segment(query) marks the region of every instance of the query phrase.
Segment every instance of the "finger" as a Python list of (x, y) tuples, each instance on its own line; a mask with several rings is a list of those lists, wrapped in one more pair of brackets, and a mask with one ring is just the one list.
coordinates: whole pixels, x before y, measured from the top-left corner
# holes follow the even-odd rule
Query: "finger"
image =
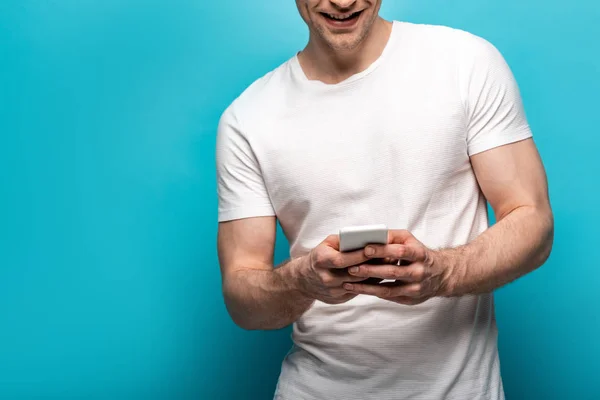
[(356, 278), (361, 280), (357, 281), (358, 282), (365, 284), (376, 285), (381, 283), (382, 281), (382, 279), (376, 278), (366, 278), (368, 279), (360, 278)]
[(364, 249), (365, 256), (371, 259), (377, 258), (384, 259), (388, 258), (389, 259), (416, 261), (420, 259), (419, 257), (424, 254), (422, 247), (399, 244), (389, 244), (387, 245), (369, 245)]
[(389, 286), (393, 288), (391, 297), (406, 298), (416, 299), (424, 296), (424, 286), (420, 283), (414, 283), (400, 284), (392, 282), (387, 283), (382, 283), (381, 286)]
[(348, 276), (344, 279), (342, 281), (341, 285), (348, 282), (354, 283), (355, 282), (359, 282), (365, 284), (378, 284), (384, 279), (375, 277), (369, 277), (367, 278), (363, 277), (355, 276), (348, 274)]
[(410, 231), (406, 230), (390, 230), (388, 233), (388, 243), (393, 244), (397, 244), (414, 245), (421, 246), (423, 245)]
[(422, 287), (419, 283), (415, 283), (404, 285), (389, 285), (385, 284), (373, 285), (357, 283), (346, 283), (343, 288), (352, 293), (370, 295), (386, 299), (401, 297), (418, 298), (423, 296)]
[(324, 239), (322, 243), (334, 249), (339, 250), (340, 239), (338, 235), (333, 234), (328, 236)]
[(325, 280), (329, 282), (329, 287), (342, 287), (343, 284), (349, 282), (351, 283), (356, 282), (370, 283), (375, 284), (380, 282), (382, 280), (374, 278), (371, 280), (364, 277), (355, 276), (350, 274), (345, 270), (341, 269), (332, 269), (324, 271)]
[(410, 241), (415, 238), (414, 237), (410, 231), (401, 229), (390, 229), (388, 232), (388, 243), (391, 243), (402, 244), (408, 241)]
[(428, 298), (427, 297), (419, 298), (399, 297), (398, 298), (394, 298), (388, 299), (387, 300), (400, 304), (404, 305), (413, 306), (421, 304), (428, 300)]
[(341, 252), (329, 247), (324, 247), (323, 250), (318, 252), (316, 263), (316, 267), (331, 269), (341, 269), (360, 264), (368, 260), (362, 249), (349, 252)]
[(365, 264), (358, 266), (349, 268), (349, 274), (352, 276), (361, 277), (362, 279), (366, 278), (370, 278), (391, 279), (398, 280), (402, 275), (401, 267), (393, 265), (374, 265)]
[(426, 271), (422, 263), (414, 263), (407, 266), (389, 265), (377, 265), (363, 264), (359, 266), (352, 267), (348, 269), (349, 275), (366, 278), (372, 277), (383, 279), (389, 279), (398, 280), (406, 282), (422, 282), (426, 277)]
[(344, 293), (338, 296), (323, 296), (319, 297), (319, 300), (327, 304), (341, 304), (346, 302), (352, 299), (358, 295), (351, 293)]

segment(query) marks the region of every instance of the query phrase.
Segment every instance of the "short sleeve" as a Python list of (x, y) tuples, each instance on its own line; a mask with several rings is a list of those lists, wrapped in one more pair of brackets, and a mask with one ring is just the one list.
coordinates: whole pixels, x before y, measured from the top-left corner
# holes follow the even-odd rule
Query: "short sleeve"
[(231, 105), (222, 115), (218, 125), (216, 145), (216, 161), (218, 204), (218, 221), (222, 222), (230, 220), (262, 216), (271, 216), (275, 215), (264, 181), (259, 164), (238, 120)]
[(488, 150), (492, 148), (530, 138), (532, 134), (525, 114), (519, 89), (512, 72), (504, 58), (495, 46), (482, 38), (472, 35), (463, 58), (464, 67), (462, 71), (463, 92), (467, 122), (467, 148), (469, 156)]

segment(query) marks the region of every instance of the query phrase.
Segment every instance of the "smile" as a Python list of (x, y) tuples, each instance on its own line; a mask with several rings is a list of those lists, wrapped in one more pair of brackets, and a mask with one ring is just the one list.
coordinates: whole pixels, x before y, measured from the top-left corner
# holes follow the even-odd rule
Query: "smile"
[(363, 11), (359, 11), (357, 12), (342, 14), (321, 13), (326, 19), (332, 22), (342, 23), (346, 23), (351, 22), (357, 20), (360, 15)]

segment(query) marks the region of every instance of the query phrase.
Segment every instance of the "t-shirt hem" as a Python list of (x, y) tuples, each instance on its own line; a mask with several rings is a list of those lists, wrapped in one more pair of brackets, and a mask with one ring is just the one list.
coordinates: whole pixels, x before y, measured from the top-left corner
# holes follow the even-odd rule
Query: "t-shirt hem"
[[(486, 390), (477, 392), (465, 393), (456, 396), (446, 397), (445, 400), (462, 400), (466, 399), (473, 400), (505, 400), (505, 395), (500, 385), (494, 385)], [(277, 387), (273, 395), (273, 400), (296, 400), (300, 399), (305, 400), (318, 400), (318, 397), (309, 396), (305, 393), (300, 393), (296, 391), (283, 394)], [(406, 396), (406, 398), (425, 399), (429, 399), (429, 397), (416, 397), (412, 394)], [(372, 398), (365, 395), (363, 399)], [(493, 393), (498, 392), (499, 397)], [(322, 398), (328, 398), (325, 394)]]
[(501, 137), (496, 137), (479, 142), (468, 147), (468, 151), (469, 157), (493, 148), (513, 143), (530, 138), (533, 136), (531, 131), (528, 126), (509, 134), (505, 134), (499, 135)]
[(229, 209), (219, 211), (218, 220), (220, 222), (224, 222), (232, 220), (255, 217), (261, 217), (274, 216), (276, 215), (274, 211), (271, 207), (265, 206), (257, 206), (255, 207), (248, 207)]

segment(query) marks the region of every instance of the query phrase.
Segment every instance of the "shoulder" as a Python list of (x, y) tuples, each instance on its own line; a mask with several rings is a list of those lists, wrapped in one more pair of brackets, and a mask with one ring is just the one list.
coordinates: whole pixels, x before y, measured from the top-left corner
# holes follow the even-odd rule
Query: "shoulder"
[(453, 54), (458, 61), (467, 61), (470, 59), (489, 56), (499, 53), (495, 45), (485, 38), (472, 32), (451, 26), (417, 23), (401, 22), (400, 34), (406, 36), (415, 46), (419, 46), (423, 49), (427, 49), (435, 51), (441, 54)]
[(290, 59), (255, 80), (242, 91), (228, 106), (221, 115), (221, 123), (226, 122), (240, 124), (249, 124), (255, 119), (268, 113), (272, 113), (285, 95), (286, 88), (289, 86), (290, 72)]

